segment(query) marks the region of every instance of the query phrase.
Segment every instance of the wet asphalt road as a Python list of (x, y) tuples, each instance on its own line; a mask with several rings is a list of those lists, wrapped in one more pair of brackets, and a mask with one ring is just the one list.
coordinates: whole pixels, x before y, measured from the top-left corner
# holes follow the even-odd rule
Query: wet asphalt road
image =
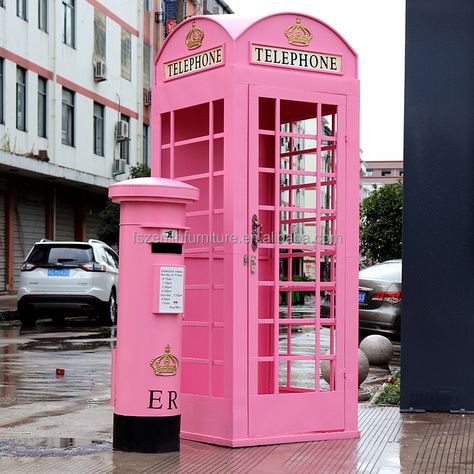
[[(95, 453), (111, 449), (111, 417), (110, 396), (111, 350), (115, 340), (115, 328), (98, 326), (84, 319), (67, 319), (64, 326), (58, 327), (48, 320), (40, 321), (35, 328), (22, 329), (18, 323), (0, 323), (0, 456), (58, 456)], [(2, 470), (2, 464), (0, 460), (0, 472), (8, 472)]]
[[(38, 323), (36, 328), (22, 329), (19, 325), (1, 324), (0, 330), (0, 402), (3, 407), (8, 404), (29, 403), (34, 401), (78, 399), (92, 402), (103, 399), (104, 393), (110, 386), (111, 349), (115, 340), (115, 328), (96, 326), (90, 326), (83, 320), (71, 320), (62, 328), (46, 321)], [(64, 376), (56, 373), (56, 369), (64, 369)]]
[[(104, 327), (84, 319), (67, 319), (63, 327), (58, 327), (51, 321), (39, 321), (35, 328), (22, 329), (16, 322), (0, 322), (0, 472), (32, 472), (35, 458), (49, 458), (44, 469), (36, 472), (84, 472), (80, 464), (98, 456), (108, 464), (103, 472), (116, 471), (109, 464), (128, 459), (123, 453), (112, 453), (112, 410), (110, 402), (111, 350), (115, 342), (116, 328)], [(303, 354), (314, 353), (314, 331), (292, 333), (292, 348)], [(293, 372), (295, 377), (302, 381), (307, 379), (308, 371), (314, 374), (314, 367), (303, 366)], [(329, 347), (329, 333), (326, 329), (321, 332), (320, 341), (322, 352)], [(65, 459), (73, 456), (79, 471), (64, 470)], [(286, 352), (286, 343), (280, 336), (280, 350)], [(398, 364), (399, 345), (395, 345), (396, 353), (393, 363)], [(282, 383), (287, 376), (284, 369), (280, 375)], [(373, 373), (373, 377), (377, 378), (386, 374)], [(84, 459), (80, 462), (77, 456)]]

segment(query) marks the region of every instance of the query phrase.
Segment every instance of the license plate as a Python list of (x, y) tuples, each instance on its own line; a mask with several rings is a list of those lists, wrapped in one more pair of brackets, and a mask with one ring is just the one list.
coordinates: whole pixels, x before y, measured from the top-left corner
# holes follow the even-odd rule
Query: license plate
[(359, 292), (359, 300), (358, 298), (359, 303), (365, 303), (366, 297), (366, 293), (364, 292)]
[(48, 276), (53, 276), (66, 277), (70, 276), (70, 269), (48, 269)]

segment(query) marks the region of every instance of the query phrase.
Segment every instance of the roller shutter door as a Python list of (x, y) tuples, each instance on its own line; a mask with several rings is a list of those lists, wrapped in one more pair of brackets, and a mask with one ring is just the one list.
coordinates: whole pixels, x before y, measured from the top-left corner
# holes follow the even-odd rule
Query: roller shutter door
[(65, 195), (58, 194), (56, 201), (56, 231), (55, 240), (62, 241), (75, 241), (75, 210), (73, 201)]
[(15, 288), (18, 288), (18, 284), (20, 272), (20, 268), (34, 244), (44, 238), (46, 234), (46, 195), (44, 189), (31, 186), (28, 187), (20, 185), (17, 189), (17, 194), (15, 210), (14, 249), (14, 256)]
[(0, 292), (6, 291), (6, 182), (4, 178), (0, 178)]
[(84, 212), (84, 216), (86, 227), (86, 233), (87, 239), (98, 239), (97, 232), (100, 225), (100, 213), (104, 208), (106, 203), (105, 198), (102, 203), (102, 201), (90, 203), (85, 206)]

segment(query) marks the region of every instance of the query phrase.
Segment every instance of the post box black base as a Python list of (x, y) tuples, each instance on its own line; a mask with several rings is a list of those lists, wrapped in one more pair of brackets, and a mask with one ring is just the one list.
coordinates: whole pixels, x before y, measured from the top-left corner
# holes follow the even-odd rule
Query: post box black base
[(113, 437), (113, 448), (120, 451), (144, 453), (155, 453), (178, 452), (180, 449), (180, 415), (165, 417), (143, 417), (129, 416), (114, 414)]

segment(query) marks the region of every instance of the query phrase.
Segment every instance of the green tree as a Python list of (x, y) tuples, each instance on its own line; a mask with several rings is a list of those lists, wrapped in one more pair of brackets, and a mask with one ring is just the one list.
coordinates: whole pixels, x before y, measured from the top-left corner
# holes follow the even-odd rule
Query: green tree
[[(104, 209), (100, 214), (100, 223), (98, 231), (98, 238), (110, 245), (118, 245), (119, 239), (120, 205), (109, 199)], [(147, 165), (142, 164), (138, 164), (129, 168), (129, 177), (130, 179), (150, 176), (151, 170)]]
[(362, 255), (366, 257), (367, 263), (371, 264), (391, 259), (396, 259), (401, 258), (402, 252), (402, 221), (403, 199), (403, 186), (401, 180), (399, 182), (374, 189), (370, 195), (363, 200), (360, 206), (361, 227), (360, 230), (360, 250)]

